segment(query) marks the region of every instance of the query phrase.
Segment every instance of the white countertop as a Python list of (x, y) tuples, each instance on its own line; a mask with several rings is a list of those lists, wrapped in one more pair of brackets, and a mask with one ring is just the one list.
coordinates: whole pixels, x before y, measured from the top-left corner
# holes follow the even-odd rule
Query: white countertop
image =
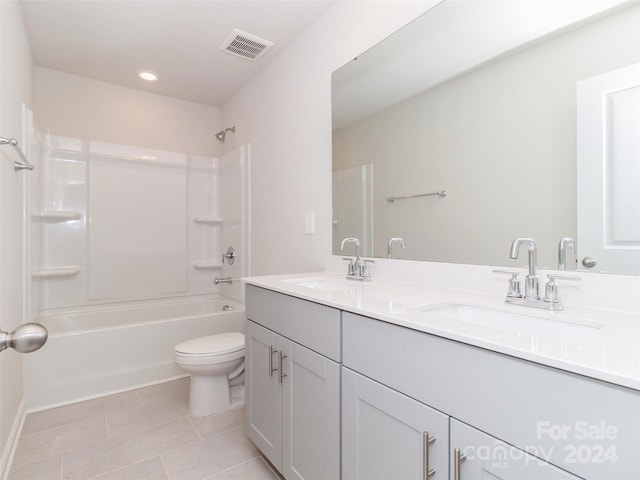
[[(505, 304), (503, 295), (471, 292), (375, 278), (370, 282), (347, 281), (344, 276), (326, 272), (301, 274), (260, 276), (243, 279), (246, 283), (368, 317), (556, 368), (640, 391), (640, 315), (568, 306), (561, 312), (553, 312), (527, 307)], [(526, 328), (497, 328), (458, 320), (427, 312), (428, 307), (461, 303), (538, 317), (543, 326), (535, 329), (533, 333)], [(305, 280), (318, 279), (317, 288), (297, 284)]]

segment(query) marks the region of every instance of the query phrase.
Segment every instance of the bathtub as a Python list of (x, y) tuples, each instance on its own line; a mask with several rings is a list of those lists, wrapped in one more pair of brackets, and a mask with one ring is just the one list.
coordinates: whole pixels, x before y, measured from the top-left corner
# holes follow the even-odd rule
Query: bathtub
[(24, 356), (25, 406), (29, 412), (131, 389), (180, 377), (186, 375), (173, 363), (173, 350), (175, 345), (191, 338), (233, 331), (244, 332), (244, 304), (221, 296), (201, 296), (196, 297), (85, 307), (73, 310), (50, 311), (34, 319), (47, 327), (50, 336), (42, 349)]

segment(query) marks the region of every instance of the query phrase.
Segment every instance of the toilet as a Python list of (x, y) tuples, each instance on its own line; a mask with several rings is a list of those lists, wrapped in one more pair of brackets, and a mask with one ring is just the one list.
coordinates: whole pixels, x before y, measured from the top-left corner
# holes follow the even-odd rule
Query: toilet
[(196, 338), (177, 344), (174, 350), (174, 360), (177, 366), (191, 375), (189, 399), (189, 412), (192, 417), (205, 417), (227, 410), (231, 407), (230, 384), (234, 384), (242, 379), (244, 370), (244, 354), (245, 338), (242, 333), (232, 332)]

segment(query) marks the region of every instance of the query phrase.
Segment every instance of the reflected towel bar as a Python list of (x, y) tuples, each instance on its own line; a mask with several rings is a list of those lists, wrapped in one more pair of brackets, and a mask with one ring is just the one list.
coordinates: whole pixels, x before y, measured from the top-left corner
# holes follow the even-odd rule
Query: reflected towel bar
[(445, 190), (439, 190), (441, 191), (431, 193), (419, 194), (403, 196), (393, 197), (389, 197), (385, 200), (390, 203), (394, 203), (397, 200), (414, 198), (419, 197), (429, 196), (433, 196), (437, 195), (444, 198), (447, 194)]
[(8, 139), (9, 138), (0, 137), (0, 145), (9, 145), (13, 146), (16, 150), (22, 161), (23, 162), (14, 161), (14, 167), (15, 171), (24, 169), (33, 170), (34, 166), (28, 161), (25, 155), (18, 145), (18, 141), (14, 138)]

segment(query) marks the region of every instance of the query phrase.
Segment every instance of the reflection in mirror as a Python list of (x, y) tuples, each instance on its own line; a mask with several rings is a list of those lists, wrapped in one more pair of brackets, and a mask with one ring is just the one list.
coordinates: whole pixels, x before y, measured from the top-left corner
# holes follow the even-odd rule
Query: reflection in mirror
[[(559, 2), (458, 2), (446, 0), (394, 35), (333, 74), (333, 253), (339, 255), (339, 240), (349, 236), (365, 239), (365, 255), (386, 257), (389, 238), (402, 237), (407, 248), (394, 250), (394, 258), (473, 264), (522, 266), (508, 258), (508, 248), (515, 237), (531, 237), (537, 241), (540, 267), (558, 269), (560, 239), (568, 237), (576, 239), (576, 253), (565, 251), (566, 270), (585, 269), (586, 256), (597, 262), (590, 270), (640, 274), (640, 105), (640, 75), (629, 66), (640, 64), (640, 5), (639, 1)], [(621, 69), (631, 73), (611, 87), (601, 77), (616, 76)], [(446, 196), (418, 196), (390, 202), (386, 199), (444, 191)], [(616, 250), (625, 256), (610, 263), (606, 256)], [(600, 136), (600, 145), (588, 140)], [(609, 95), (622, 89), (624, 94)]]

